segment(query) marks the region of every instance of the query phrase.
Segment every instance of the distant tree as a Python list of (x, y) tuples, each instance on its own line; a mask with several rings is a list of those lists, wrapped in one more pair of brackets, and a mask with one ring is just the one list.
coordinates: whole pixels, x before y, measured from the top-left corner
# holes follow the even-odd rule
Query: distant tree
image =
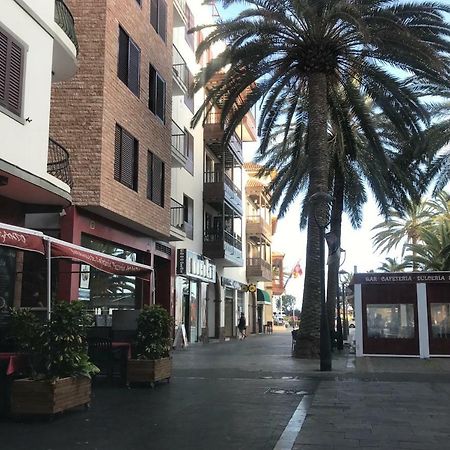
[(282, 309), (283, 313), (287, 314), (288, 310), (291, 313), (293, 309), (296, 302), (296, 297), (292, 295), (286, 294), (281, 297), (282, 305)]

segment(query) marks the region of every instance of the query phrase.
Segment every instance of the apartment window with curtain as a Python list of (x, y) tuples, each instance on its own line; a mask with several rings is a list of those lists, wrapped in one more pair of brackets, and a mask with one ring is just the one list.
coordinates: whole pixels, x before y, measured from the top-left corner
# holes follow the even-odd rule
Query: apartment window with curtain
[(165, 81), (150, 63), (149, 72), (149, 109), (158, 117), (165, 123), (165, 113), (166, 91), (166, 83)]
[(194, 175), (194, 138), (190, 132), (185, 128), (184, 130), (185, 132), (185, 137), (184, 141), (185, 149), (185, 153), (187, 157), (187, 160), (185, 165), (185, 169), (192, 175)]
[(135, 95), (139, 97), (140, 93), (140, 49), (129, 36), (121, 26), (119, 26), (119, 44), (118, 67), (118, 77)]
[(153, 27), (163, 40), (166, 43), (167, 25), (167, 3), (163, 0), (151, 0), (150, 22)]
[(138, 149), (139, 145), (138, 140), (125, 130), (120, 125), (116, 124), (115, 135), (115, 149), (114, 172), (114, 178), (118, 181), (132, 190), (137, 191), (138, 187)]
[(187, 238), (193, 239), (193, 229), (194, 223), (193, 225), (194, 209), (194, 202), (191, 198), (184, 194), (183, 199), (184, 222), (183, 227)]
[(195, 48), (195, 33), (189, 33), (188, 31), (194, 27), (195, 26), (194, 17), (190, 9), (186, 4), (185, 8), (185, 12), (187, 23), (185, 29), (185, 39), (188, 44), (191, 48), (193, 51)]
[(164, 185), (165, 177), (164, 175), (165, 165), (163, 161), (153, 153), (149, 151), (148, 154), (148, 173), (147, 194), (147, 198), (159, 206), (164, 207)]
[(24, 73), (24, 46), (0, 27), (0, 106), (17, 116), (22, 116), (22, 96)]

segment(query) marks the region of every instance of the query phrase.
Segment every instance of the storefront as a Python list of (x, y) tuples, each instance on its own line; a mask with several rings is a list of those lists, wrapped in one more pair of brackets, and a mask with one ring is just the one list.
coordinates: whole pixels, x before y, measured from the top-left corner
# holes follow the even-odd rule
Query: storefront
[(240, 314), (242, 311), (246, 317), (247, 315), (245, 312), (245, 293), (248, 289), (247, 285), (236, 280), (225, 277), (221, 277), (221, 284), (224, 289), (225, 308), (224, 313), (225, 337), (231, 338), (237, 336), (237, 329), (236, 329)]
[(175, 315), (176, 325), (184, 325), (187, 337), (189, 342), (197, 342), (208, 336), (208, 304), (206, 296), (207, 288), (209, 283), (214, 283), (216, 279), (216, 267), (208, 258), (186, 249), (180, 249), (177, 251), (176, 284), (176, 311)]
[(273, 311), (271, 298), (270, 293), (265, 290), (257, 288), (257, 329), (260, 334), (264, 331), (264, 325), (266, 325), (268, 321), (273, 321)]
[(398, 355), (425, 358), (436, 356), (450, 356), (450, 272), (416, 272), (414, 273), (376, 273), (356, 274), (353, 279), (355, 308), (356, 330), (356, 356), (377, 355)]

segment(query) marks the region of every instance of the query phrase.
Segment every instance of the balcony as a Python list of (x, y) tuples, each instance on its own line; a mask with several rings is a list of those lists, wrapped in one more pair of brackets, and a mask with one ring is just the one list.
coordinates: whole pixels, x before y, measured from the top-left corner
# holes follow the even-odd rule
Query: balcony
[(246, 221), (246, 232), (247, 236), (257, 236), (262, 235), (271, 241), (272, 237), (272, 229), (271, 225), (264, 220), (264, 218), (258, 215), (251, 216), (247, 216)]
[(187, 65), (184, 59), (179, 52), (175, 46), (173, 46), (173, 63), (172, 67), (173, 71), (173, 77), (174, 81), (173, 86), (173, 96), (179, 96), (184, 95), (187, 91), (189, 86), (190, 78), (191, 78), (189, 72)]
[[(221, 112), (210, 112), (207, 116), (204, 125), (204, 138), (205, 142), (214, 153), (222, 160), (223, 150), (222, 142), (224, 131), (220, 122), (221, 118)], [(228, 143), (228, 147), (231, 152), (239, 162), (241, 164), (243, 164), (243, 156), (242, 141), (235, 132)]]
[(247, 278), (251, 281), (255, 282), (260, 281), (265, 281), (267, 282), (272, 281), (272, 277), (271, 264), (260, 257), (254, 258), (247, 258), (246, 265), (246, 272)]
[(47, 168), (47, 172), (66, 184), (71, 188), (73, 187), (73, 180), (70, 167), (69, 155), (66, 149), (59, 144), (55, 141), (49, 137), (48, 157)]
[(227, 230), (213, 229), (206, 229), (204, 233), (203, 254), (207, 257), (212, 259), (221, 260), (221, 261), (225, 267), (243, 267), (242, 246), (242, 240), (237, 234), (228, 232)]
[(220, 206), (226, 201), (238, 214), (242, 216), (243, 212), (242, 199), (242, 195), (241, 191), (225, 173), (221, 172), (204, 172), (204, 183), (203, 198), (206, 203), (218, 206), (216, 209), (221, 210)]
[(172, 167), (181, 168), (185, 167), (187, 162), (186, 143), (186, 136), (184, 131), (172, 120), (172, 135), (171, 139), (172, 161)]
[(75, 25), (73, 16), (69, 9), (63, 0), (55, 0), (53, 32), (52, 34), (54, 39), (53, 48), (52, 73), (53, 82), (67, 80), (74, 76), (77, 70), (77, 64), (78, 42), (75, 30)]
[(184, 208), (182, 204), (171, 198), (171, 205), (170, 240), (175, 241), (183, 241), (186, 237), (186, 233), (184, 229)]
[(173, 26), (175, 27), (179, 27), (187, 25), (186, 8), (186, 0), (174, 0), (173, 3), (174, 9), (173, 22)]

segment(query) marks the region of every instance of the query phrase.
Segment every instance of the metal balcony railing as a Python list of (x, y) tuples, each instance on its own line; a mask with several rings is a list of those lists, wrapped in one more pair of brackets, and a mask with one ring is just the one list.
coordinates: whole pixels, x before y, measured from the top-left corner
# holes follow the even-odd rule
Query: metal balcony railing
[(180, 231), (184, 231), (183, 227), (184, 221), (184, 208), (182, 204), (173, 199), (171, 199), (171, 226), (172, 226), (180, 230)]
[(183, 87), (185, 92), (190, 88), (189, 83), (190, 79), (189, 74), (189, 70), (185, 61), (175, 46), (173, 46), (173, 75), (177, 80)]
[(79, 48), (76, 34), (74, 20), (72, 14), (67, 6), (63, 0), (55, 0), (55, 6), (54, 19), (55, 21), (67, 35), (74, 45), (78, 53)]
[(59, 144), (55, 141), (49, 137), (48, 157), (47, 168), (47, 172), (60, 180), (65, 183), (71, 188), (73, 187), (73, 180), (70, 167), (70, 162), (69, 155), (66, 149)]
[(186, 145), (185, 141), (186, 137), (185, 133), (172, 119), (172, 131), (171, 142), (172, 150), (186, 158), (187, 156)]

